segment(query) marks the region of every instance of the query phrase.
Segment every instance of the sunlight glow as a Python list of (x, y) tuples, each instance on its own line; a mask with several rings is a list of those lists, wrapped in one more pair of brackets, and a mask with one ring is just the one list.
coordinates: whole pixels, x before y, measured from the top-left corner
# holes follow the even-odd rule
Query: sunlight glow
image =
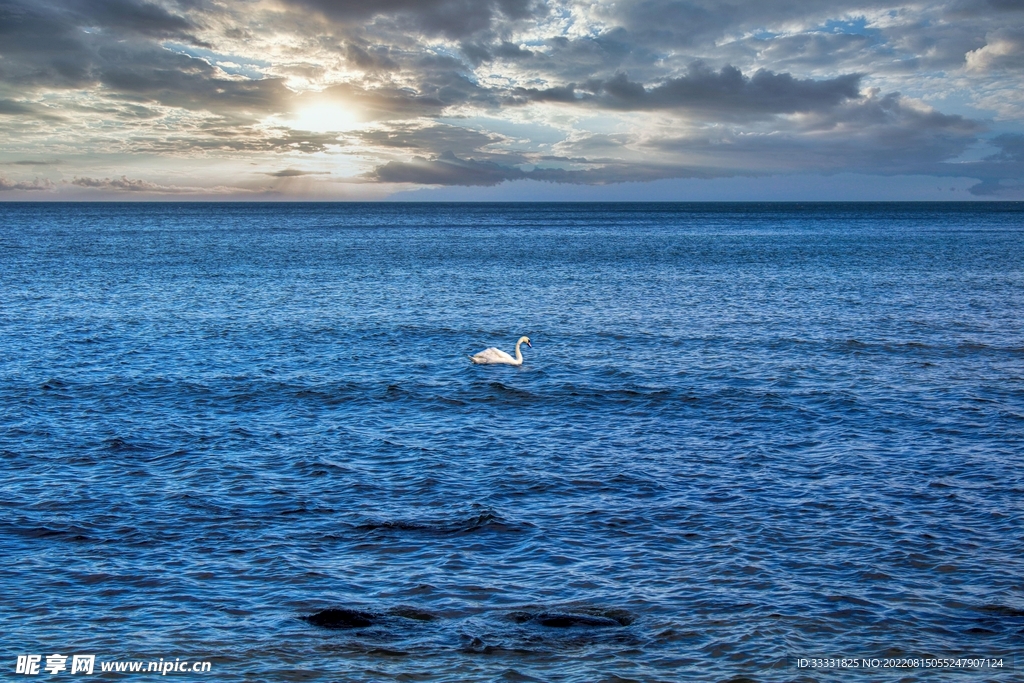
[(321, 133), (350, 130), (358, 125), (359, 121), (352, 110), (336, 103), (320, 102), (298, 110), (289, 122), (289, 126), (294, 129)]

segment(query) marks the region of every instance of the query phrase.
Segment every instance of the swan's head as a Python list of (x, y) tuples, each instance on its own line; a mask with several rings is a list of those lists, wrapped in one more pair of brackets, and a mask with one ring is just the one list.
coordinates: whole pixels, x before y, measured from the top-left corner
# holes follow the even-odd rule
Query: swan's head
[(527, 336), (523, 336), (518, 340), (517, 344), (520, 344), (525, 342), (531, 349), (532, 347), (532, 343), (531, 345), (530, 340)]

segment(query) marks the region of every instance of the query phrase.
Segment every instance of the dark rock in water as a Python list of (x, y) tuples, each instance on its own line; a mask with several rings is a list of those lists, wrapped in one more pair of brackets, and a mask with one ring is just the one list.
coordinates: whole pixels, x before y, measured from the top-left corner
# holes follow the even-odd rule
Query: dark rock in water
[(566, 628), (578, 626), (587, 627), (621, 627), (623, 624), (614, 619), (607, 617), (584, 614), (556, 613), (541, 613), (536, 616), (536, 621), (543, 626), (558, 628)]
[(982, 611), (994, 614), (999, 616), (1014, 617), (1024, 617), (1024, 609), (1020, 609), (998, 604), (991, 604), (989, 605), (985, 605), (980, 608)]
[(335, 608), (321, 611), (309, 616), (301, 617), (308, 623), (325, 628), (338, 629), (354, 628), (370, 626), (375, 616), (370, 613), (351, 609)]
[(399, 606), (388, 610), (387, 614), (412, 620), (421, 621), (434, 621), (437, 617), (431, 613), (414, 607), (406, 606)]

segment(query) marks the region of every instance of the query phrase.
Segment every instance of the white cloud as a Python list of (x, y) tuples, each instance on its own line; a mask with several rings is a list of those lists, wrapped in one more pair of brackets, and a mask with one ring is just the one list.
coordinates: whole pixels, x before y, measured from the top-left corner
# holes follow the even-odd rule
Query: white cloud
[(993, 32), (987, 37), (985, 46), (967, 53), (965, 58), (967, 70), (973, 72), (984, 72), (996, 69), (1005, 69), (1019, 71), (1024, 71), (1024, 29), (1012, 29), (1004, 28)]

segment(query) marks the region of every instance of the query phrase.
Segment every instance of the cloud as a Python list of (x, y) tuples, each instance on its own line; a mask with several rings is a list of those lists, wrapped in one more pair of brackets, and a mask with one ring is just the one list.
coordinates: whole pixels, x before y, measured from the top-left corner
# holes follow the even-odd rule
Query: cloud
[(190, 32), (197, 27), (189, 18), (172, 14), (160, 5), (132, 0), (65, 0), (47, 1), (1, 0), (0, 5), (0, 53), (4, 58), (0, 71), (0, 79), (7, 82), (32, 85), (42, 84), (63, 87), (81, 86), (96, 80), (95, 67), (105, 61), (104, 48), (126, 41), (138, 43), (153, 39), (176, 38), (189, 43), (199, 42)]
[(644, 46), (653, 52), (697, 56), (719, 65), (728, 59), (745, 70), (771, 64), (774, 70), (799, 63), (807, 69), (919, 75), (928, 69), (954, 69), (963, 63), (965, 53), (980, 47), (979, 37), (1020, 17), (1020, 3), (1015, 0), (933, 0), (926, 3), (894, 2), (890, 0), (827, 0), (811, 3), (794, 0), (765, 0), (741, 3), (712, 0), (636, 0), (595, 5), (593, 16), (604, 24), (618, 26), (629, 33), (632, 44)]
[(272, 172), (264, 172), (261, 174), (279, 178), (285, 178), (298, 177), (312, 175), (330, 175), (330, 171), (308, 171), (291, 168), (284, 169)]
[(78, 1), (55, 3), (60, 7), (77, 23), (108, 30), (115, 30), (122, 33), (135, 33), (154, 37), (167, 38), (173, 37), (188, 38), (197, 27), (193, 21), (185, 16), (173, 14), (161, 5), (143, 1), (129, 0), (76, 0)]
[(727, 171), (748, 170), (755, 173), (838, 172), (850, 171), (880, 175), (969, 175), (963, 166), (947, 162), (961, 155), (973, 144), (984, 129), (981, 125), (960, 116), (943, 114), (893, 93), (883, 96), (872, 91), (863, 101), (851, 101), (830, 111), (803, 116), (773, 130), (755, 134), (730, 132), (714, 137), (696, 135), (674, 138), (652, 138), (643, 143), (653, 151), (684, 156)]
[(511, 51), (499, 45), (488, 47), (493, 59), (502, 59), (505, 64), (511, 63), (523, 72), (550, 82), (576, 82), (608, 78), (620, 70), (641, 74), (641, 78), (651, 78), (665, 75), (664, 65), (658, 68), (658, 61), (664, 59), (665, 53), (651, 47), (621, 27), (607, 27), (600, 31), (586, 32), (582, 35), (549, 35), (527, 55), (522, 53), (509, 55)]
[(1019, 197), (1024, 189), (1024, 183), (1019, 176), (1013, 178), (988, 178), (967, 189), (972, 195), (994, 199), (1002, 197), (1010, 197), (1014, 198)]
[(103, 61), (97, 68), (95, 73), (104, 86), (123, 95), (129, 95), (141, 100), (157, 102), (165, 106), (235, 115), (248, 113), (253, 117), (286, 110), (288, 101), (294, 96), (286, 87), (283, 79), (275, 78), (235, 80), (221, 77), (217, 69), (206, 61), (183, 54), (142, 46), (125, 44), (107, 46), (103, 52)]
[(1024, 28), (1002, 28), (993, 32), (987, 37), (985, 46), (969, 52), (965, 56), (965, 66), (968, 71), (975, 72), (982, 72), (1000, 69), (1007, 70), (1024, 70)]
[[(135, 102), (152, 102), (172, 107), (251, 117), (286, 109), (285, 102), (293, 95), (279, 78), (243, 79), (231, 78), (208, 61), (164, 47), (163, 40), (174, 39), (190, 45), (208, 45), (190, 33), (200, 26), (189, 17), (173, 14), (160, 5), (132, 0), (61, 0), (53, 2), (25, 2), (21, 0), (0, 0), (0, 95), (5, 85), (18, 87), (18, 91), (101, 88), (105, 98), (128, 98)], [(0, 99), (0, 113), (50, 119), (57, 115), (37, 105)]]
[(360, 25), (377, 21), (384, 22), (406, 30), (421, 31), (426, 34), (457, 38), (474, 34), (491, 28), (496, 21), (525, 19), (534, 13), (544, 11), (543, 3), (530, 0), (378, 0), (372, 3), (361, 0), (285, 0), (288, 5), (307, 10), (313, 10), (328, 19), (339, 23)]
[(509, 141), (506, 137), (493, 133), (486, 133), (447, 124), (409, 124), (400, 122), (369, 130), (359, 131), (354, 134), (361, 148), (379, 149), (383, 154), (392, 154), (394, 150), (404, 150), (422, 157), (436, 157), (446, 152), (464, 158), (470, 155), (477, 160), (501, 162), (507, 164), (527, 163), (527, 157), (507, 147)]
[[(730, 130), (700, 129), (685, 136), (621, 134), (586, 134), (559, 144), (562, 155), (492, 155), (489, 160), (460, 157), (448, 151), (433, 158), (417, 157), (408, 162), (392, 161), (375, 169), (368, 177), (381, 182), (433, 185), (495, 185), (508, 180), (529, 179), (558, 183), (595, 185), (677, 178), (707, 178), (770, 175), (813, 171), (828, 174), (852, 171), (885, 175), (931, 174), (981, 177), (982, 167), (947, 163), (973, 144), (984, 127), (960, 116), (943, 114), (892, 92), (883, 96), (871, 90), (863, 99), (847, 101), (826, 111), (806, 114), (778, 127), (758, 133)], [(1016, 161), (1024, 151), (1024, 143), (1015, 138), (995, 138), (1005, 151), (991, 160)], [(524, 162), (529, 162), (534, 168), (522, 170)], [(1007, 164), (1001, 170), (1015, 172)]]
[(0, 99), (0, 115), (25, 118), (33, 120), (59, 121), (65, 117), (60, 116), (45, 108), (39, 106), (33, 103), (23, 102), (6, 99)]
[(974, 195), (996, 197), (1004, 195), (1019, 195), (1024, 186), (1024, 134), (1002, 134), (989, 141), (1001, 150), (978, 162), (971, 163), (968, 176), (980, 178), (980, 182), (968, 190)]
[[(574, 159), (571, 163), (582, 168), (537, 167), (529, 170), (494, 162), (458, 158), (448, 151), (433, 159), (418, 157), (409, 162), (392, 161), (375, 169), (368, 177), (379, 182), (445, 186), (493, 186), (508, 181), (526, 179), (555, 183), (579, 185), (602, 185), (626, 182), (643, 182), (671, 178), (706, 178), (741, 175), (759, 175), (760, 173), (734, 169), (722, 170), (669, 162), (628, 162), (605, 159), (600, 160)], [(569, 161), (561, 158), (547, 157), (547, 161)]]
[(0, 176), (0, 191), (49, 191), (55, 188), (54, 183), (48, 179), (44, 179), (36, 178), (31, 181), (12, 181), (1, 175)]
[(492, 186), (508, 180), (523, 178), (527, 175), (517, 168), (499, 165), (494, 162), (458, 159), (452, 152), (446, 152), (434, 159), (416, 157), (410, 162), (392, 161), (375, 169), (368, 177), (373, 180), (388, 183), (405, 183), (433, 185)]
[(755, 35), (747, 36), (722, 46), (719, 50), (722, 58), (736, 62), (772, 64), (773, 68), (815, 72), (825, 69), (843, 69), (864, 73), (875, 67), (876, 51), (885, 48), (884, 40), (875, 31), (870, 34), (852, 33), (833, 33), (819, 30), (793, 34), (767, 37)]
[[(1001, 133), (1024, 134), (1024, 102), (1015, 76), (1024, 69), (1024, 5), (1014, 0), (938, 0), (926, 3), (861, 0), (722, 2), (715, 0), (626, 0), (593, 3), (580, 0), (269, 0), (245, 4), (182, 0), (0, 0), (0, 131), (5, 159), (64, 159), (79, 175), (67, 185), (107, 192), (176, 195), (244, 191), (220, 185), (225, 171), (299, 192), (302, 185), (341, 187), (342, 183), (274, 182), (318, 173), (304, 155), (329, 154), (333, 176), (372, 182), (480, 186), (528, 178), (556, 183), (599, 184), (673, 178), (784, 173), (975, 174), (978, 193), (1009, 193), (1023, 175), (1014, 138), (995, 138), (997, 153), (979, 161), (962, 161), (990, 133), (979, 121), (994, 121)], [(126, 155), (141, 177), (190, 177), (187, 187), (105, 175), (112, 154)], [(341, 111), (339, 132), (307, 131), (317, 106)]]
[(592, 104), (604, 108), (630, 111), (664, 109), (688, 110), (730, 118), (736, 116), (761, 116), (816, 111), (832, 108), (845, 100), (859, 98), (860, 74), (850, 74), (827, 80), (798, 79), (789, 74), (778, 74), (761, 69), (748, 78), (735, 67), (727, 66), (716, 72), (700, 61), (690, 65), (685, 75), (649, 88), (640, 83), (630, 81), (622, 72), (605, 81), (592, 81), (578, 86), (574, 83), (544, 90), (518, 89), (517, 95), (533, 101)]
[(426, 80), (418, 84), (418, 89), (402, 88), (391, 85), (364, 87), (359, 84), (345, 83), (334, 86), (323, 91), (323, 97), (350, 103), (352, 107), (361, 111), (367, 120), (386, 120), (438, 116), (448, 104), (461, 103), (469, 99), (467, 93), (478, 88), (456, 75), (453, 83), (439, 83)]
[(139, 179), (129, 179), (126, 175), (115, 178), (106, 178), (76, 177), (69, 183), (78, 187), (108, 191), (130, 193), (171, 194), (224, 194), (247, 193), (253, 191), (244, 188), (220, 186), (210, 187), (163, 185)]
[(232, 122), (218, 121), (192, 130), (181, 130), (169, 135), (134, 138), (131, 142), (131, 149), (134, 153), (173, 156), (193, 156), (197, 154), (237, 154), (241, 155), (269, 153), (280, 154), (311, 154), (322, 153), (345, 144), (335, 132), (319, 133), (246, 125), (226, 125)]
[(986, 158), (988, 162), (1024, 163), (1024, 134), (1002, 134), (992, 139), (991, 143), (1001, 148), (1001, 151)]
[(87, 177), (75, 177), (71, 184), (79, 187), (130, 192), (158, 192), (170, 190), (171, 188), (167, 186), (162, 186), (142, 180), (132, 180), (122, 175), (120, 178), (109, 178), (99, 179)]
[(34, 114), (35, 108), (24, 103), (4, 99), (6, 100), (0, 100), (0, 115), (13, 115)]
[(1024, 13), (1024, 6), (1017, 0), (958, 0), (949, 4), (948, 9), (949, 14), (961, 18), (969, 18), (988, 17), (994, 14), (1001, 20), (1000, 14), (1019, 14)]
[(371, 47), (358, 45), (353, 40), (345, 45), (345, 56), (347, 61), (366, 71), (394, 71), (400, 69), (400, 65), (390, 55), (391, 49), (387, 46), (375, 46)]

